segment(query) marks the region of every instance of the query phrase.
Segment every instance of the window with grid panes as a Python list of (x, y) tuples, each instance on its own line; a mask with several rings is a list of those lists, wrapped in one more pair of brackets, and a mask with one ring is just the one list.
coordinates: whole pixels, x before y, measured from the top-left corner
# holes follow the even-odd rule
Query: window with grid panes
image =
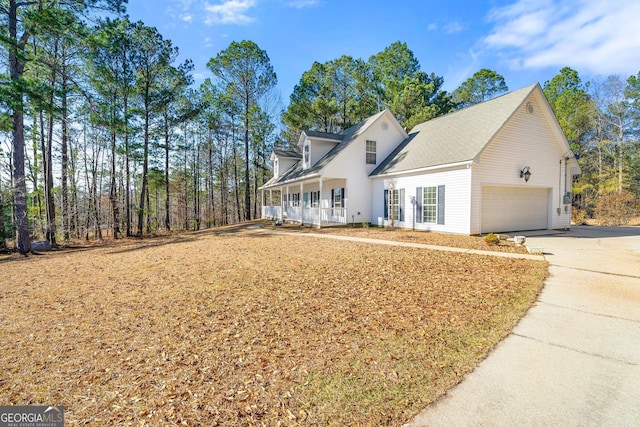
[(376, 141), (370, 140), (366, 140), (366, 149), (365, 147), (366, 155), (366, 164), (376, 164)]
[(437, 187), (423, 187), (423, 221), (426, 223), (436, 223), (437, 215)]

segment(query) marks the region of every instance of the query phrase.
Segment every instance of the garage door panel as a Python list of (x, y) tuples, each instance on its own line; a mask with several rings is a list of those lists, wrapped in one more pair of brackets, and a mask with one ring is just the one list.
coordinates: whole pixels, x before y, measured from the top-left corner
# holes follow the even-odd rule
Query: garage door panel
[(548, 225), (548, 189), (511, 187), (484, 187), (482, 195), (482, 233), (546, 229)]

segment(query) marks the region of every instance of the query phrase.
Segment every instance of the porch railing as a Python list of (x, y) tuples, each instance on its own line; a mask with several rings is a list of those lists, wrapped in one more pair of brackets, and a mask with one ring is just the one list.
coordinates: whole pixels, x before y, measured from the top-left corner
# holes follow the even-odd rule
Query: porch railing
[(282, 207), (280, 206), (262, 206), (262, 218), (264, 219), (277, 220), (281, 220), (282, 218)]
[(263, 206), (262, 211), (262, 218), (271, 219), (277, 219), (298, 222), (312, 225), (323, 226), (347, 224), (346, 208), (320, 208), (316, 207), (306, 208), (295, 206)]

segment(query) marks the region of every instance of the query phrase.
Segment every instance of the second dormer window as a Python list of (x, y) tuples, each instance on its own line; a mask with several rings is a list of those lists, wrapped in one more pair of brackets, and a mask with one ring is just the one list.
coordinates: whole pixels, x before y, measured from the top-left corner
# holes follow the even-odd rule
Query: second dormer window
[(310, 147), (308, 142), (304, 147), (304, 162), (306, 166), (310, 166)]
[(365, 150), (366, 154), (366, 164), (371, 164), (375, 165), (376, 163), (376, 141), (370, 140), (366, 140), (366, 146)]

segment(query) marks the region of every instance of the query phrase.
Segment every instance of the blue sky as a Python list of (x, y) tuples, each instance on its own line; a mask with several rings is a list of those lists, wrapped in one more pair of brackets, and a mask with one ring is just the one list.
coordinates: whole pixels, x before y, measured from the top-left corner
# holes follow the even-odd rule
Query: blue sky
[(576, 69), (584, 80), (611, 74), (631, 75), (640, 72), (640, 0), (537, 0), (431, 1), (267, 0), (129, 0), (128, 15), (132, 21), (142, 20), (147, 26), (154, 26), (180, 50), (180, 60), (192, 59), (195, 66), (194, 75), (197, 84), (210, 75), (205, 63), (233, 41), (252, 40), (268, 54), (278, 78), (278, 89), (284, 105), (288, 104), (289, 96), (303, 73), (316, 61), (322, 62), (348, 55), (366, 60), (395, 41), (406, 42), (419, 61), (423, 71), (444, 77), (446, 90), (451, 91), (480, 68), (490, 68), (504, 76), (509, 89), (514, 90), (536, 82), (543, 84), (566, 66)]

